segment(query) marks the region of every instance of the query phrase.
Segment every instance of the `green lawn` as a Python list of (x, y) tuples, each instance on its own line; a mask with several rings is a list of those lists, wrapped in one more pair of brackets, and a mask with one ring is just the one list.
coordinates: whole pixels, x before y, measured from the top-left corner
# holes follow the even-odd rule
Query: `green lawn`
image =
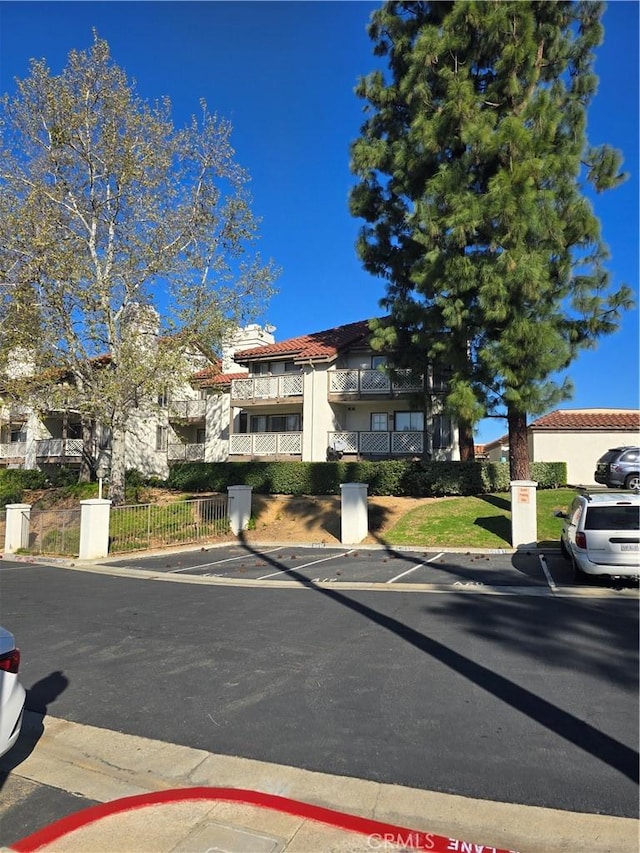
[[(385, 536), (385, 542), (391, 545), (496, 548), (510, 547), (510, 493), (498, 493), (474, 497), (451, 497), (432, 502), (426, 502), (403, 517)], [(576, 493), (572, 488), (537, 491), (538, 545), (558, 545), (562, 521), (554, 517), (554, 510), (565, 510)]]

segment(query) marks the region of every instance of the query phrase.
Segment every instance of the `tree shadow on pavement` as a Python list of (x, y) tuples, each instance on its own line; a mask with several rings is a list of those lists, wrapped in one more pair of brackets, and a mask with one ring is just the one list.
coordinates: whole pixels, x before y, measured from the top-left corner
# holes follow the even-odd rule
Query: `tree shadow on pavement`
[[(294, 579), (328, 599), (355, 612), (394, 634), (407, 643), (423, 652), (550, 731), (613, 768), (636, 783), (639, 779), (638, 752), (592, 725), (514, 681), (471, 659), (438, 641), (412, 628), (393, 617), (383, 613), (333, 588), (314, 582), (294, 569), (286, 566), (268, 553), (260, 552), (249, 543), (242, 531), (238, 537), (247, 550), (278, 569), (285, 575)], [(512, 640), (522, 629), (522, 621), (517, 632), (510, 635)]]
[(0, 758), (0, 792), (10, 773), (30, 756), (44, 732), (43, 721), (49, 707), (68, 686), (69, 680), (62, 671), (55, 671), (36, 682), (27, 692), (24, 714), (20, 736), (12, 749)]

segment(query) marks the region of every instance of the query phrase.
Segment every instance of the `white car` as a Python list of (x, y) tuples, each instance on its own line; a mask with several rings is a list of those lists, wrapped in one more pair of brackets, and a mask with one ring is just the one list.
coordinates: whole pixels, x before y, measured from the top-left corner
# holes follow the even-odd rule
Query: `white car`
[(563, 555), (572, 562), (576, 579), (583, 580), (586, 575), (600, 575), (624, 577), (637, 577), (640, 573), (640, 494), (618, 493), (585, 493), (575, 496), (567, 513), (557, 512), (556, 516), (564, 519), (560, 543)]
[(16, 647), (14, 637), (10, 632), (0, 626), (0, 756), (4, 755), (16, 742), (20, 733), (26, 696), (26, 691), (18, 679), (18, 674), (20, 663), (20, 651)]

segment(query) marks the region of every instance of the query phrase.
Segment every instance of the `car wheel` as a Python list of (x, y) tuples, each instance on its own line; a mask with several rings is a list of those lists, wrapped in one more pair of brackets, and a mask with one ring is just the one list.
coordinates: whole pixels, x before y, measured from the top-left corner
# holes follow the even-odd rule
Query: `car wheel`
[(640, 474), (632, 474), (627, 477), (625, 481), (625, 488), (632, 490), (636, 490), (640, 489)]
[(587, 576), (585, 572), (580, 568), (575, 560), (573, 560), (573, 572), (574, 582), (579, 583), (583, 583), (587, 580)]

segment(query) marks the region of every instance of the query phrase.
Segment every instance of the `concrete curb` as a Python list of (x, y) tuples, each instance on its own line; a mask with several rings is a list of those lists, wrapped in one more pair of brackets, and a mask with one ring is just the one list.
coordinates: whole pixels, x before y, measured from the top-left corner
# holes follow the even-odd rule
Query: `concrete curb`
[[(416, 831), (470, 840), (490, 851), (493, 846), (533, 853), (563, 853), (588, 849), (592, 853), (637, 853), (637, 822), (630, 819), (560, 811), (546, 808), (492, 802), (333, 775), (232, 756), (214, 754), (201, 750), (111, 731), (27, 712), (24, 723), (26, 732), (42, 732), (34, 750), (12, 773), (36, 782), (75, 793), (101, 803), (148, 793), (201, 786), (248, 789), (291, 799), (389, 824), (414, 827)], [(213, 819), (248, 830), (269, 829), (281, 838), (288, 833), (301, 844), (300, 820), (286, 830), (281, 818), (268, 819), (219, 803), (210, 815)], [(373, 849), (364, 847), (325, 846), (325, 842), (305, 849)], [(123, 849), (106, 845), (99, 849)], [(282, 849), (305, 850), (295, 846)], [(156, 846), (156, 850), (173, 849)]]

